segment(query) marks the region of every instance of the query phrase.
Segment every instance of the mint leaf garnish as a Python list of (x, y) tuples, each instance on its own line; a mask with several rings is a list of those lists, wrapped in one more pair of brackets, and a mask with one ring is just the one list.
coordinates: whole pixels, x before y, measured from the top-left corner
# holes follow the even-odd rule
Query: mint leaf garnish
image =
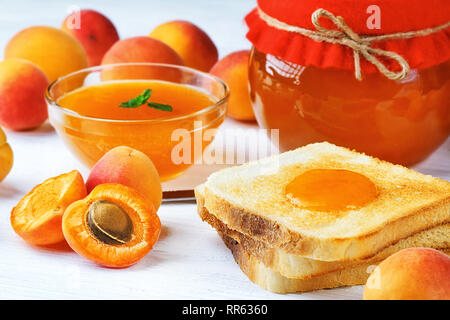
[(146, 89), (142, 94), (126, 102), (122, 102), (119, 106), (123, 108), (136, 108), (146, 103), (150, 97), (152, 92), (152, 90), (150, 89)]
[(166, 104), (162, 104), (154, 102), (148, 102), (147, 105), (152, 108), (163, 111), (173, 111), (173, 110), (172, 106)]
[(147, 103), (148, 106), (155, 109), (163, 111), (170, 111), (170, 112), (174, 109), (170, 105), (153, 102), (147, 102), (149, 99), (151, 95), (152, 91), (151, 89), (146, 89), (142, 94), (126, 102), (122, 102), (119, 106), (123, 108), (136, 108), (142, 105)]

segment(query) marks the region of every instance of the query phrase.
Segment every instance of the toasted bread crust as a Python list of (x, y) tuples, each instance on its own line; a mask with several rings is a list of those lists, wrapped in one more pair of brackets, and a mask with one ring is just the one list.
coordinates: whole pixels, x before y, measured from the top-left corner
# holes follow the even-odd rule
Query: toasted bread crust
[[(370, 274), (371, 268), (375, 265), (368, 263), (362, 264), (323, 275), (306, 279), (295, 279), (284, 277), (278, 272), (267, 267), (255, 257), (247, 252), (239, 243), (230, 237), (219, 233), (226, 246), (230, 249), (236, 262), (249, 279), (253, 282), (266, 290), (276, 293), (290, 293), (311, 291), (320, 289), (341, 287), (346, 286), (361, 285), (365, 284)], [(443, 248), (438, 250), (440, 250), (448, 255), (450, 254), (450, 248)]]
[[(358, 224), (358, 232), (337, 234), (330, 232), (324, 233), (317, 229), (313, 231), (303, 228), (292, 227), (281, 211), (271, 216), (270, 210), (255, 202), (259, 196), (249, 193), (257, 182), (248, 183), (244, 192), (240, 191), (247, 182), (243, 177), (252, 169), (257, 168), (259, 164), (251, 163), (238, 167), (229, 168), (213, 174), (213, 178), (209, 178), (204, 187), (206, 209), (231, 229), (263, 242), (270, 247), (278, 247), (290, 253), (305, 256), (315, 260), (332, 261), (342, 261), (366, 259), (381, 250), (390, 246), (399, 240), (432, 227), (450, 222), (450, 183), (445, 181), (420, 174), (409, 169), (325, 143), (304, 146), (306, 152), (319, 153), (319, 160), (303, 167), (290, 164), (284, 166), (283, 184), (289, 173), (296, 174), (302, 170), (308, 170), (320, 164), (324, 167), (334, 167), (340, 160), (342, 168), (358, 171), (380, 181), (376, 185), (382, 188), (379, 202), (363, 210), (371, 215), (370, 227), (363, 227), (361, 215)], [(396, 202), (396, 196), (413, 199), (421, 195), (423, 201), (418, 201), (408, 207), (410, 201)], [(336, 159), (330, 160), (325, 164), (323, 159), (326, 152), (329, 158), (333, 151), (337, 153)], [(378, 219), (376, 210), (383, 204), (383, 219)], [(293, 153), (303, 153), (298, 149), (281, 156), (285, 160)], [(269, 188), (279, 182), (272, 176)], [(253, 209), (248, 205), (245, 197), (253, 201)], [(282, 202), (279, 207), (288, 210), (289, 206)], [(395, 175), (395, 179), (383, 177), (391, 173)], [(233, 201), (237, 195), (241, 197), (239, 201)], [(395, 214), (389, 215), (391, 207)], [(353, 222), (347, 217), (348, 225)], [(237, 176), (239, 182), (234, 185)], [(323, 146), (325, 153), (320, 153)], [(272, 198), (280, 201), (281, 197)], [(264, 177), (264, 182), (270, 178)], [(233, 192), (228, 197), (227, 192)]]
[(442, 224), (450, 223), (450, 196), (429, 206), (420, 208), (410, 214), (389, 223), (367, 234), (352, 238), (327, 238), (323, 239), (293, 232), (276, 223), (261, 216), (247, 211), (243, 208), (234, 207), (225, 200), (209, 192), (205, 186), (205, 206), (209, 212), (215, 215), (217, 219), (224, 222), (231, 229), (263, 242), (270, 247), (278, 247), (290, 253), (304, 256), (314, 260), (331, 261), (345, 261), (366, 259), (374, 256), (377, 252), (394, 244), (398, 241), (414, 234)]
[(231, 238), (221, 234), (222, 239), (225, 244), (231, 251), (236, 262), (244, 273), (250, 280), (264, 289), (276, 293), (285, 293), (304, 292), (328, 288), (334, 288), (344, 286), (360, 285), (366, 282), (369, 275), (366, 271), (363, 266), (341, 272), (332, 273), (325, 276), (307, 279), (294, 279), (286, 278), (277, 272), (272, 270), (259, 261), (242, 248), (239, 243)]
[(297, 255), (287, 253), (282, 249), (269, 247), (266, 243), (247, 236), (235, 230), (230, 229), (227, 225), (208, 212), (204, 205), (205, 201), (202, 188), (197, 188), (196, 193), (198, 213), (202, 220), (208, 223), (220, 233), (225, 235), (237, 241), (244, 250), (249, 252), (266, 266), (278, 272), (283, 276), (290, 278), (305, 279), (344, 269), (353, 266), (366, 263), (373, 263), (386, 258), (390, 255), (402, 249), (412, 247), (421, 247), (444, 248), (450, 247), (450, 224), (438, 226), (429, 229), (415, 234), (403, 239), (398, 239), (397, 243), (390, 246), (378, 252), (371, 257), (363, 260), (329, 262), (325, 261), (314, 260)]

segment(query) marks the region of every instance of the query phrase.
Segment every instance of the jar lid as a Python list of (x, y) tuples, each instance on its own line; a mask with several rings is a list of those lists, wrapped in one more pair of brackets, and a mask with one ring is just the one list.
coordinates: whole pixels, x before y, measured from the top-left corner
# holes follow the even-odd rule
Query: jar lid
[(450, 1), (446, 0), (342, 0), (338, 1), (334, 0), (257, 0), (257, 7), (248, 14), (245, 19), (249, 29), (247, 37), (257, 49), (267, 54), (275, 55), (286, 61), (305, 66), (310, 65), (323, 68), (355, 69), (355, 74), (381, 72), (391, 79), (403, 79), (410, 69), (424, 69), (444, 62), (450, 59)]

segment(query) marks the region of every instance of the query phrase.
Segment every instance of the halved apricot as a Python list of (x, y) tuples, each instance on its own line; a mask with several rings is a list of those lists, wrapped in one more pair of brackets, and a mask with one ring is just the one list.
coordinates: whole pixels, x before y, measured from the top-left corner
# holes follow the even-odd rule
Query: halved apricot
[(71, 248), (82, 256), (101, 265), (111, 267), (124, 267), (134, 264), (146, 255), (152, 248), (159, 236), (161, 229), (161, 222), (152, 204), (132, 188), (120, 184), (109, 183), (99, 185), (84, 199), (72, 203), (66, 210), (62, 223), (64, 236)]
[(48, 179), (35, 187), (19, 201), (19, 203), (12, 209), (11, 216), (11, 224), (16, 233), (28, 242), (38, 245), (47, 245), (57, 243), (64, 240), (61, 224), (63, 215), (66, 208), (73, 202), (84, 198), (87, 194), (83, 178), (79, 172), (75, 170), (70, 172)]

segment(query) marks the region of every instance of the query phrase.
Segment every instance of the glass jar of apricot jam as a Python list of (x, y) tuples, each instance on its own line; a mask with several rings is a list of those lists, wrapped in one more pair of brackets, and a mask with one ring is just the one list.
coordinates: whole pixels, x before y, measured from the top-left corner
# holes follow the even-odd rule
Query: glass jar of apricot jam
[[(409, 62), (407, 75), (400, 79), (391, 79), (377, 69), (360, 54), (357, 66), (363, 71), (360, 80), (355, 76), (354, 49), (342, 44), (338, 38), (337, 43), (326, 43), (327, 30), (338, 30), (338, 37), (353, 39), (352, 31), (344, 32), (339, 19), (331, 15), (318, 19), (321, 25), (311, 25), (311, 11), (314, 15), (318, 5), (334, 5), (329, 1), (306, 0), (301, 3), (289, 0), (280, 7), (272, 0), (258, 0), (258, 7), (246, 17), (249, 30), (247, 37), (254, 44), (249, 63), (249, 77), (250, 95), (257, 120), (260, 126), (267, 129), (279, 129), (279, 151), (291, 150), (310, 143), (326, 141), (392, 162), (404, 165), (412, 165), (424, 159), (446, 140), (450, 132), (450, 47), (447, 42), (436, 58), (437, 47), (423, 48), (423, 52), (415, 54), (407, 50), (418, 50), (419, 41), (426, 41), (422, 35), (418, 39), (395, 39), (381, 48), (393, 51)], [(439, 41), (442, 31), (447, 38), (450, 33), (445, 15), (434, 24), (442, 27), (433, 29), (426, 43)], [(372, 55), (381, 63), (398, 69), (398, 65), (377, 52)], [(361, 19), (346, 15), (345, 20), (351, 22), (355, 33), (364, 32), (363, 26), (358, 28), (357, 22)], [(318, 39), (303, 35), (305, 27), (318, 34)], [(362, 9), (366, 0), (356, 3)], [(293, 10), (294, 6), (302, 6), (300, 12)], [(321, 26), (328, 26), (324, 33), (320, 33)], [(337, 3), (333, 11), (341, 12)], [(420, 5), (419, 1), (413, 0), (411, 4)], [(346, 4), (355, 0), (344, 0)]]
[(366, 75), (363, 81), (355, 79), (353, 71), (327, 68), (306, 67), (285, 61), (269, 54), (253, 49), (250, 60), (249, 69), (250, 95), (257, 120), (262, 128), (279, 129), (279, 143), (280, 151), (290, 150), (310, 143), (326, 141), (360, 151), (394, 163), (409, 165), (419, 162), (427, 156), (448, 137), (450, 130), (450, 61), (422, 70), (411, 70), (408, 77), (400, 81), (392, 81), (377, 73)]

